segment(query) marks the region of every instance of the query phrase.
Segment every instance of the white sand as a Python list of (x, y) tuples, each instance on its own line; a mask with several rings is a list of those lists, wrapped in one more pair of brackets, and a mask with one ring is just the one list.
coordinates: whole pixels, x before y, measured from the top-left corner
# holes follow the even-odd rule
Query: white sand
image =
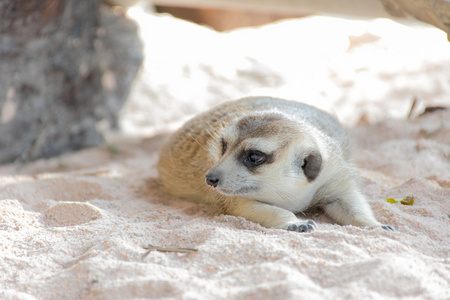
[[(0, 299), (9, 299), (357, 299), (450, 299), (450, 111), (441, 111), (405, 121), (412, 95), (420, 95), (421, 105), (432, 103), (450, 104), (450, 48), (439, 39), (446, 36), (433, 29), (413, 30), (387, 21), (369, 22), (321, 18), (314, 18), (263, 27), (251, 33), (246, 30), (221, 35), (191, 24), (183, 28), (183, 35), (194, 40), (205, 33), (217, 41), (231, 41), (239, 35), (252, 34), (254, 45), (261, 45), (277, 38), (283, 43), (280, 32), (290, 27), (299, 28), (310, 22), (326, 26), (335, 21), (325, 34), (336, 37), (328, 46), (332, 64), (320, 63), (321, 74), (296, 88), (296, 76), (307, 79), (307, 71), (290, 69), (288, 62), (299, 65), (297, 48), (282, 55), (285, 64), (270, 63), (271, 56), (252, 56), (252, 49), (233, 44), (235, 60), (225, 64), (213, 56), (203, 56), (202, 47), (189, 44), (190, 54), (161, 50), (167, 39), (153, 47), (161, 60), (169, 63), (157, 69), (156, 60), (148, 59), (140, 80), (157, 78), (161, 74), (159, 81), (138, 82), (122, 117), (125, 130), (134, 134), (165, 129), (162, 122), (175, 122), (187, 114), (179, 109), (186, 108), (192, 113), (224, 100), (256, 93), (308, 100), (335, 112), (346, 125), (360, 124), (349, 130), (357, 145), (356, 161), (360, 168), (362, 186), (378, 219), (395, 227), (397, 232), (335, 225), (319, 211), (307, 212), (319, 225), (315, 232), (304, 234), (264, 228), (241, 218), (216, 215), (206, 206), (170, 199), (159, 192), (154, 182), (159, 145), (164, 137), (122, 138), (109, 142), (117, 148), (105, 146), (30, 164), (17, 171), (14, 166), (0, 166)], [(380, 39), (365, 35), (370, 41), (357, 50), (339, 43), (350, 36), (350, 32), (370, 28)], [(160, 31), (187, 24), (169, 18), (148, 16), (148, 21)], [(385, 203), (385, 195), (396, 197), (414, 195), (414, 206)], [(165, 248), (196, 248), (198, 252), (188, 253), (149, 251), (142, 249), (149, 245)], [(421, 49), (413, 48), (402, 57), (399, 53), (422, 38), (428, 40)], [(370, 55), (383, 57), (391, 60), (383, 66), (366, 60)], [(197, 69), (198, 63), (209, 68), (210, 79)], [(246, 82), (238, 71), (254, 70)], [(178, 67), (185, 72), (162, 78)], [(164, 105), (171, 108), (171, 114), (160, 116)], [(306, 36), (302, 42), (313, 45), (314, 37)], [(394, 38), (400, 32), (411, 32), (409, 36)], [(207, 45), (209, 50), (222, 45), (218, 42)], [(280, 85), (266, 85), (276, 77)], [(233, 89), (242, 79), (245, 87)], [(255, 65), (265, 66), (265, 72), (255, 69)], [(141, 91), (146, 87), (152, 90), (147, 96)], [(310, 97), (318, 87), (315, 103)]]

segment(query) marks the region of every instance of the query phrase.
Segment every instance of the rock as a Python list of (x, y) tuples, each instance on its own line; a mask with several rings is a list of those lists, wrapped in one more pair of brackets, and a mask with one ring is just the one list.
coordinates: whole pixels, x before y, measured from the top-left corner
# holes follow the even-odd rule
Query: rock
[(421, 21), (426, 22), (446, 32), (449, 42), (450, 40), (450, 1), (446, 0), (380, 0), (388, 13), (395, 17), (405, 17), (410, 15)]
[[(136, 73), (143, 55), (139, 55), (140, 44), (134, 24), (122, 17), (114, 16), (106, 7), (102, 8), (99, 1), (91, 0), (80, 1), (74, 0), (48, 1), (32, 0), (9, 0), (0, 2), (0, 111), (0, 164), (15, 161), (25, 162), (42, 157), (50, 157), (69, 151), (97, 145), (103, 141), (103, 133), (117, 125), (117, 114), (126, 98), (132, 79)], [(114, 28), (126, 33), (124, 38), (116, 38)], [(132, 47), (134, 52), (127, 50)]]

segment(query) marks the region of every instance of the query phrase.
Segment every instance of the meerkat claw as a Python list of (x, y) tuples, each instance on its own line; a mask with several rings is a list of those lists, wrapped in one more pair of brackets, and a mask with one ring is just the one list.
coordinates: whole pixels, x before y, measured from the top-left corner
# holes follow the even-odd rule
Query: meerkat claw
[(397, 231), (390, 225), (382, 225), (382, 229), (390, 231)]
[(299, 224), (290, 224), (287, 228), (288, 231), (303, 232), (311, 232), (315, 230), (316, 226), (315, 222), (311, 220), (308, 220), (307, 223)]

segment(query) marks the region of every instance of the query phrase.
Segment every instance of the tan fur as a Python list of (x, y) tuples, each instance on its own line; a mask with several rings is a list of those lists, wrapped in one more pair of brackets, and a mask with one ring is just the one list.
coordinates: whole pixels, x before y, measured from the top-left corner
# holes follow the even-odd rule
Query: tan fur
[[(334, 118), (322, 111), (301, 103), (272, 98), (252, 97), (232, 102), (228, 102), (196, 116), (171, 136), (162, 149), (158, 165), (159, 181), (166, 192), (173, 196), (189, 200), (209, 203), (222, 213), (240, 216), (268, 227), (300, 231), (309, 231), (313, 229), (314, 222), (297, 218), (294, 214), (313, 206), (319, 206), (338, 223), (365, 226), (381, 225), (375, 219), (370, 208), (355, 181), (355, 171), (350, 161), (351, 157), (349, 142), (345, 133)], [(256, 152), (263, 153), (264, 163), (256, 166), (250, 157)], [(207, 178), (221, 178), (216, 187), (208, 186)]]

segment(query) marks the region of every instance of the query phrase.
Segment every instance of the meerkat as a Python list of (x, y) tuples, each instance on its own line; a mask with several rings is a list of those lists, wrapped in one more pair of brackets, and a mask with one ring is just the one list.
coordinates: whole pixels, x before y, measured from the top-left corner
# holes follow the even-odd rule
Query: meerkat
[(339, 224), (367, 227), (380, 226), (386, 229), (393, 229), (388, 225), (382, 225), (376, 220), (369, 205), (357, 184), (357, 173), (352, 163), (350, 142), (344, 130), (333, 116), (323, 111), (303, 103), (267, 97), (250, 97), (235, 101), (227, 102), (198, 115), (189, 121), (171, 136), (162, 148), (157, 168), (159, 175), (158, 181), (165, 191), (172, 196), (192, 201), (200, 201), (208, 203), (217, 209), (220, 213), (239, 216), (267, 227), (308, 233), (316, 228), (315, 221), (298, 218), (295, 214), (315, 206), (321, 207), (326, 214)]

